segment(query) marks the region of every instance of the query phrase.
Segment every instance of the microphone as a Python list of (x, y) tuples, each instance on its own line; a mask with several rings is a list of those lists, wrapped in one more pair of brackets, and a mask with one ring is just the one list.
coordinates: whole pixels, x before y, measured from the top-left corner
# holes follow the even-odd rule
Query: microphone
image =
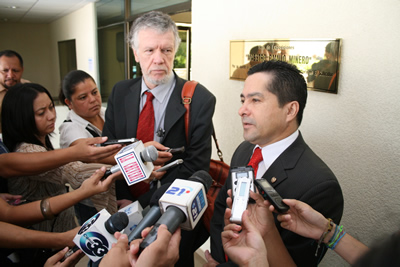
[(172, 183), (168, 183), (163, 185), (154, 192), (150, 201), (150, 207), (151, 207), (147, 213), (139, 223), (132, 231), (128, 236), (128, 242), (132, 242), (130, 241), (141, 238), (141, 233), (144, 229), (153, 225), (161, 216), (161, 210), (158, 203), (160, 199), (165, 192), (171, 184)]
[(73, 240), (77, 247), (78, 247), (94, 262), (100, 260), (111, 248), (113, 243), (117, 242), (117, 241), (113, 234), (117, 231), (123, 230), (128, 224), (129, 220), (127, 214), (123, 212), (117, 212), (111, 216), (107, 210), (103, 209), (88, 220), (84, 223)]
[[(142, 165), (146, 162), (150, 163), (154, 161), (158, 158), (158, 153), (157, 149), (153, 146), (144, 147), (143, 142), (139, 141), (143, 148), (142, 150), (140, 146), (135, 152), (135, 143), (124, 148), (115, 156), (116, 159), (119, 164), (115, 165), (106, 171), (103, 177), (103, 179), (107, 178), (110, 175), (120, 170), (123, 172), (125, 179), (129, 180), (133, 179), (128, 174), (132, 173), (131, 171), (136, 174), (134, 166), (135, 167)], [(140, 156), (140, 159), (136, 156), (137, 152)], [(152, 170), (151, 168), (150, 174), (154, 167), (151, 163)], [(122, 163), (119, 162), (118, 159), (122, 159)], [(122, 156), (118, 156), (121, 152)], [(132, 160), (135, 161), (132, 165)]]
[(140, 245), (141, 250), (145, 248), (157, 239), (157, 235), (158, 229), (161, 224), (165, 224), (170, 232), (174, 233), (178, 226), (185, 230), (193, 230), (203, 215), (208, 205), (206, 197), (206, 194), (212, 183), (212, 178), (206, 171), (202, 170), (193, 174), (188, 180), (178, 179), (175, 180), (164, 194), (159, 201), (163, 214), (149, 233)]
[(114, 214), (105, 222), (105, 228), (109, 233), (113, 235), (115, 232), (120, 231), (121, 231), (128, 225), (129, 221), (128, 215), (124, 212), (118, 212)]

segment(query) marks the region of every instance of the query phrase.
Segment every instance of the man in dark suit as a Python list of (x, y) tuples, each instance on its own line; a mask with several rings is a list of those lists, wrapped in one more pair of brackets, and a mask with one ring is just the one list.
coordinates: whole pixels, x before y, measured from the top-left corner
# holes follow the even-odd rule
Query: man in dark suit
[[(153, 142), (157, 149), (162, 150), (169, 148), (185, 147), (184, 153), (175, 155), (171, 158), (169, 153), (159, 151), (159, 157), (165, 157), (172, 160), (180, 158), (184, 160), (183, 164), (168, 170), (163, 176), (159, 174), (152, 178), (159, 179), (163, 184), (172, 182), (175, 178), (188, 179), (195, 171), (209, 169), (211, 154), (212, 117), (214, 112), (216, 100), (213, 94), (208, 91), (204, 86), (198, 84), (195, 89), (190, 106), (188, 141), (186, 140), (184, 114), (186, 110), (182, 102), (181, 91), (186, 81), (178, 77), (172, 69), (175, 54), (179, 46), (180, 40), (176, 26), (169, 16), (160, 12), (151, 11), (136, 19), (132, 26), (130, 34), (130, 42), (136, 60), (140, 65), (143, 77), (119, 82), (115, 85), (109, 98), (105, 118), (105, 122), (102, 134), (110, 139), (138, 137), (138, 133), (142, 126), (139, 122), (140, 113), (144, 108), (149, 92), (154, 96), (152, 103), (154, 110), (154, 131), (151, 135)], [(188, 231), (182, 231), (182, 238), (180, 254), (180, 259), (177, 265), (188, 266), (193, 265), (193, 251), (204, 242), (203, 236), (195, 237), (196, 231), (205, 227), (199, 226), (191, 233), (192, 237), (187, 237)], [(117, 199), (139, 200), (143, 208), (147, 206), (156, 187), (153, 188), (137, 197), (132, 197), (126, 183), (123, 181), (117, 185)], [(130, 187), (139, 188), (138, 183)], [(188, 239), (193, 244), (187, 244)], [(188, 250), (183, 251), (182, 247)]]
[[(300, 200), (307, 203), (328, 218), (332, 218), (337, 225), (341, 218), (343, 210), (343, 195), (339, 184), (335, 176), (325, 163), (316, 155), (304, 141), (298, 128), (302, 120), (303, 110), (306, 104), (307, 94), (307, 87), (304, 79), (299, 70), (294, 66), (282, 61), (267, 61), (259, 64), (250, 69), (241, 95), (242, 105), (239, 111), (242, 121), (245, 141), (236, 149), (231, 162), (231, 166), (247, 166), (254, 151), (261, 149), (262, 161), (256, 164), (257, 171), (255, 179), (265, 178), (283, 198), (291, 198)], [(319, 249), (316, 257), (317, 241), (304, 238), (280, 227), (279, 222), (271, 215), (264, 218), (259, 218), (254, 221), (261, 233), (266, 245), (269, 265), (274, 266), (316, 266), (326, 251), (325, 247)], [(227, 190), (231, 188), (231, 177), (229, 177), (220, 192), (216, 200), (214, 213), (211, 223), (211, 255), (207, 254), (208, 266), (214, 266), (219, 263), (223, 265), (235, 265), (230, 261), (226, 262), (221, 239), (221, 233), (224, 227), (224, 214), (226, 207)], [(248, 209), (255, 213), (257, 204), (249, 204)]]

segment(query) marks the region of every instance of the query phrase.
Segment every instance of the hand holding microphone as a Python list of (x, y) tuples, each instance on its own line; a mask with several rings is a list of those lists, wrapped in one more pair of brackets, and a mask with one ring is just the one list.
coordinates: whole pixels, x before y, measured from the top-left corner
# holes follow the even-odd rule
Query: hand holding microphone
[(75, 237), (73, 241), (91, 260), (95, 262), (101, 259), (111, 248), (111, 246), (116, 240), (113, 236), (115, 232), (123, 230), (128, 224), (129, 220), (127, 214), (123, 212), (117, 212), (111, 216), (105, 209), (103, 209), (83, 224), (77, 235)]
[(212, 178), (206, 171), (198, 171), (189, 178), (188, 180), (176, 179), (161, 198), (159, 202), (163, 212), (163, 214), (141, 244), (140, 245), (141, 249), (144, 249), (156, 240), (159, 226), (165, 224), (170, 232), (170, 233), (174, 233), (179, 226), (183, 229), (192, 231), (200, 220), (208, 205), (206, 197), (206, 193), (212, 184)]
[(105, 173), (104, 177), (121, 170), (122, 173), (128, 185), (129, 186), (141, 181), (145, 180), (149, 178), (154, 168), (153, 161), (157, 160), (158, 154), (157, 149), (153, 146), (144, 147), (143, 143), (139, 141), (120, 149), (122, 150), (115, 155), (115, 159), (118, 164), (112, 167)]

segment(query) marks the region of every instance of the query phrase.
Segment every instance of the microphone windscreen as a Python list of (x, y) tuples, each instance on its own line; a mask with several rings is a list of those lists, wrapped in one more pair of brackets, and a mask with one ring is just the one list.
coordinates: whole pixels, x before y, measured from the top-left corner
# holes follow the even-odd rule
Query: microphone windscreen
[(107, 231), (111, 234), (113, 234), (118, 231), (121, 231), (128, 225), (129, 221), (128, 215), (124, 212), (118, 212), (109, 217), (105, 223), (105, 227)]
[(155, 147), (151, 145), (151, 146), (146, 147), (140, 154), (143, 161), (146, 162), (152, 162), (156, 160), (157, 160), (158, 156), (158, 152), (156, 148)]
[(187, 180), (189, 180), (197, 182), (202, 183), (207, 193), (212, 183), (212, 178), (209, 173), (203, 170), (201, 170), (196, 172)]
[(155, 205), (159, 206), (159, 200), (169, 187), (171, 184), (172, 183), (168, 183), (161, 185), (153, 194), (150, 200), (149, 205), (151, 207)]

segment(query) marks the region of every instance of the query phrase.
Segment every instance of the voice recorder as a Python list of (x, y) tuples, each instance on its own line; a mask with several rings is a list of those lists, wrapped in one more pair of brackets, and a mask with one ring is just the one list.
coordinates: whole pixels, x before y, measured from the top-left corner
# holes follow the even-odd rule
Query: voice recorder
[(241, 178), (246, 178), (250, 180), (250, 183), (249, 188), (254, 192), (255, 192), (253, 180), (254, 180), (254, 171), (252, 167), (251, 166), (247, 166), (243, 167), (244, 166), (240, 167), (232, 167), (231, 170), (232, 191), (232, 199), (234, 199), (235, 198), (238, 186), (238, 179)]
[(279, 213), (284, 213), (288, 211), (289, 210), (289, 206), (285, 204), (282, 200), (282, 198), (276, 190), (271, 186), (267, 180), (262, 178), (263, 179), (259, 179), (255, 180), (255, 184), (258, 189), (260, 194), (262, 195), (264, 199), (269, 201)]

